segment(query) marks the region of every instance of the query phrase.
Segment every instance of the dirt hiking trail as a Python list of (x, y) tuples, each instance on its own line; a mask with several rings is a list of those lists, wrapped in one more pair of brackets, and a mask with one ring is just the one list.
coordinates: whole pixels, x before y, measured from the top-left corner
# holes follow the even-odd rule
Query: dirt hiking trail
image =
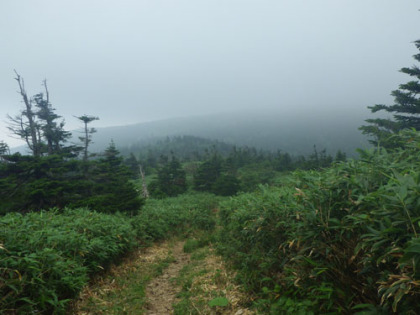
[[(134, 252), (124, 259), (119, 265), (113, 266), (106, 272), (97, 278), (83, 290), (79, 298), (72, 306), (67, 314), (85, 315), (89, 314), (108, 315), (135, 315), (139, 314), (154, 315), (168, 315), (176, 313), (177, 315), (198, 314), (218, 314), (247, 315), (255, 313), (245, 307), (250, 299), (233, 280), (235, 276), (233, 272), (226, 269), (223, 261), (209, 245), (190, 253), (184, 253), (184, 246), (189, 240), (171, 239)], [(229, 301), (229, 306), (221, 307), (211, 307), (208, 302), (221, 295)], [(189, 281), (190, 285), (186, 286), (184, 281)], [(186, 301), (184, 295), (188, 296)]]
[(150, 315), (173, 314), (173, 306), (177, 301), (176, 295), (181, 289), (174, 284), (174, 278), (178, 276), (180, 270), (190, 263), (190, 254), (184, 253), (183, 249), (184, 241), (180, 241), (175, 243), (172, 249), (172, 256), (174, 260), (169, 266), (168, 268), (163, 271), (163, 274), (153, 279), (146, 287), (146, 297), (147, 301), (146, 308), (147, 309), (145, 314)]

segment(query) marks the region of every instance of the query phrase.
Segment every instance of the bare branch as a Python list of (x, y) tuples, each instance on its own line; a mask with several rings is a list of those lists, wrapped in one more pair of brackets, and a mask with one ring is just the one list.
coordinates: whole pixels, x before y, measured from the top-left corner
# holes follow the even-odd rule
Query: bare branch
[(45, 89), (46, 95), (46, 100), (47, 104), (50, 104), (49, 99), (49, 93), (47, 85), (47, 81), (45, 78), (43, 81), (43, 85)]
[(24, 82), (23, 78), (18, 74), (16, 70), (14, 70), (16, 76), (15, 80), (18, 82), (20, 93), (22, 97), (25, 104), (26, 110), (22, 112), (22, 117), (24, 114), (28, 120), (28, 125), (30, 133), (28, 135), (27, 129), (23, 130), (23, 121), (21, 117), (21, 127), (22, 135), (32, 151), (34, 156), (39, 156), (40, 152), (39, 151), (38, 138), (37, 131), (37, 127), (34, 119), (35, 115), (32, 109), (32, 101), (28, 97), (25, 89)]

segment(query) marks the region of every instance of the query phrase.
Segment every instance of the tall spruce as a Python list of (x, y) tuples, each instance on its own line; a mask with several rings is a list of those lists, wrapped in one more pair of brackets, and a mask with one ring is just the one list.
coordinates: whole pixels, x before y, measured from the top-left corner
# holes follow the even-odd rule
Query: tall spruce
[(162, 168), (158, 170), (157, 183), (159, 190), (167, 196), (176, 196), (183, 193), (187, 190), (186, 177), (186, 172), (182, 168), (182, 166), (178, 159), (172, 154), (171, 160), (166, 163)]
[[(46, 80), (42, 81), (45, 91), (37, 94), (32, 97), (28, 97), (25, 87), (24, 80), (16, 71), (17, 78), (15, 78), (19, 86), (19, 92), (22, 97), (25, 108), (17, 115), (13, 117), (9, 116), (10, 123), (8, 129), (25, 141), (35, 157), (61, 153), (64, 148), (64, 143), (71, 137), (71, 133), (64, 130), (64, 120), (58, 121), (61, 117), (55, 113), (55, 109), (52, 106), (49, 99), (49, 93)], [(71, 146), (64, 151), (73, 152), (77, 151), (77, 147)]]
[(0, 162), (4, 161), (3, 160), (3, 156), (8, 155), (10, 155), (10, 151), (9, 147), (7, 143), (3, 141), (0, 141)]
[(198, 191), (212, 191), (213, 185), (220, 176), (222, 171), (223, 159), (216, 153), (207, 160), (201, 164), (198, 168), (193, 180), (194, 182), (194, 189)]
[(131, 171), (124, 165), (123, 160), (113, 141), (112, 141), (100, 159), (95, 161), (90, 161), (92, 168), (90, 175), (90, 180), (92, 183), (91, 192), (91, 196), (80, 203), (80, 205), (87, 206), (95, 210), (108, 213), (123, 212), (130, 214), (136, 214), (140, 209), (144, 202), (140, 196), (134, 185), (131, 181), (132, 175)]
[(78, 138), (83, 142), (83, 160), (86, 162), (88, 159), (88, 148), (92, 141), (92, 134), (96, 132), (96, 128), (89, 128), (88, 125), (91, 122), (99, 119), (98, 117), (86, 115), (81, 115), (83, 116), (76, 116), (76, 119), (77, 118), (83, 122), (84, 126), (84, 136)]
[(44, 80), (43, 85), (45, 89), (45, 93), (40, 93), (34, 96), (33, 99), (35, 106), (39, 109), (35, 112), (38, 119), (39, 130), (43, 136), (39, 138), (41, 154), (45, 151), (48, 155), (60, 153), (65, 142), (71, 137), (71, 133), (64, 130), (64, 119), (59, 122), (56, 121), (62, 117), (55, 113), (55, 108), (52, 107), (49, 98), (49, 93), (46, 80)]
[[(395, 104), (389, 105), (378, 104), (373, 106), (367, 107), (374, 113), (381, 111), (385, 111), (393, 114), (393, 119), (385, 118), (367, 119), (368, 125), (361, 126), (360, 129), (363, 133), (373, 137), (371, 143), (385, 147), (393, 147), (397, 144), (389, 137), (403, 129), (412, 128), (420, 130), (420, 72), (420, 68), (417, 66), (413, 66), (409, 68), (405, 67), (399, 71), (413, 77), (413, 80), (399, 86), (399, 89), (392, 91), (391, 95), (394, 97)], [(420, 63), (420, 53), (413, 56), (416, 61)], [(414, 42), (416, 47), (420, 50), (420, 39)]]

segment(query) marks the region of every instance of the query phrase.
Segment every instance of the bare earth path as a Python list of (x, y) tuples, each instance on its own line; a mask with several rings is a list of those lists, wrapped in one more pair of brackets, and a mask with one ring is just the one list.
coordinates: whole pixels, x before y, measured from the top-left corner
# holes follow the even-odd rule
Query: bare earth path
[(171, 314), (173, 311), (173, 304), (177, 303), (176, 295), (179, 291), (179, 288), (175, 285), (173, 280), (179, 273), (181, 269), (190, 263), (190, 255), (183, 252), (183, 248), (184, 242), (179, 241), (172, 247), (172, 256), (174, 260), (169, 266), (168, 268), (163, 271), (163, 274), (154, 279), (147, 285), (146, 289), (147, 309), (146, 314), (150, 315)]
[[(139, 249), (124, 259), (119, 265), (111, 267), (104, 275), (100, 276), (82, 291), (79, 299), (69, 309), (68, 314), (85, 315), (89, 314), (108, 315), (131, 315), (135, 314), (162, 315), (174, 314), (174, 305), (187, 302), (176, 296), (186, 288), (182, 283), (187, 278), (191, 283), (188, 291), (190, 297), (188, 302), (192, 309), (178, 309), (176, 314), (217, 314), (244, 315), (255, 314), (243, 306), (249, 299), (232, 280), (234, 276), (233, 272), (226, 270), (223, 260), (215, 254), (213, 249), (206, 247), (197, 250), (190, 254), (184, 252), (185, 241), (171, 239), (154, 245), (146, 249)], [(209, 307), (209, 301), (219, 296), (225, 296), (229, 301), (229, 306), (222, 308), (213, 308)]]

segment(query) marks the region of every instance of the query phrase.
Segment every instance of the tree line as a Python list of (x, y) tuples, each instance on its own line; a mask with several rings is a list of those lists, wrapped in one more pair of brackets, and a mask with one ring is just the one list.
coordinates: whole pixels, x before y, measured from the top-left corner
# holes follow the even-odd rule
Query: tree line
[(346, 160), (346, 155), (339, 150), (334, 158), (324, 150), (319, 151), (314, 146), (314, 152), (308, 156), (293, 156), (287, 153), (279, 152), (267, 152), (248, 147), (237, 147), (233, 146), (230, 153), (220, 152), (214, 146), (208, 149), (202, 159), (194, 160), (179, 158), (173, 151), (169, 156), (162, 154), (157, 158), (159, 150), (155, 151), (155, 155), (150, 154), (152, 151), (149, 145), (148, 150), (149, 156), (144, 159), (137, 159), (132, 153), (124, 162), (135, 170), (139, 164), (150, 174), (155, 174), (155, 179), (148, 185), (152, 197), (160, 198), (176, 196), (185, 192), (189, 189), (202, 192), (209, 192), (217, 195), (228, 196), (234, 195), (241, 191), (252, 191), (260, 184), (272, 184), (277, 174), (292, 171), (298, 169), (319, 169), (327, 167), (333, 163)]
[(25, 89), (24, 79), (16, 72), (19, 89), (24, 105), (23, 109), (15, 117), (9, 116), (10, 122), (9, 128), (11, 132), (24, 140), (31, 151), (31, 155), (11, 154), (6, 142), (0, 142), (0, 214), (13, 211), (24, 212), (52, 208), (76, 207), (85, 206), (102, 212), (113, 213), (119, 211), (134, 213), (139, 210), (144, 201), (140, 197), (135, 187), (130, 181), (133, 172), (125, 165), (113, 141), (103, 153), (91, 159), (88, 149), (95, 129), (88, 127), (90, 123), (98, 119), (96, 116), (84, 115), (76, 117), (84, 124), (84, 133), (79, 139), (83, 145), (68, 143), (72, 133), (64, 129), (64, 122), (52, 106), (46, 81), (43, 81), (44, 91), (29, 98)]

